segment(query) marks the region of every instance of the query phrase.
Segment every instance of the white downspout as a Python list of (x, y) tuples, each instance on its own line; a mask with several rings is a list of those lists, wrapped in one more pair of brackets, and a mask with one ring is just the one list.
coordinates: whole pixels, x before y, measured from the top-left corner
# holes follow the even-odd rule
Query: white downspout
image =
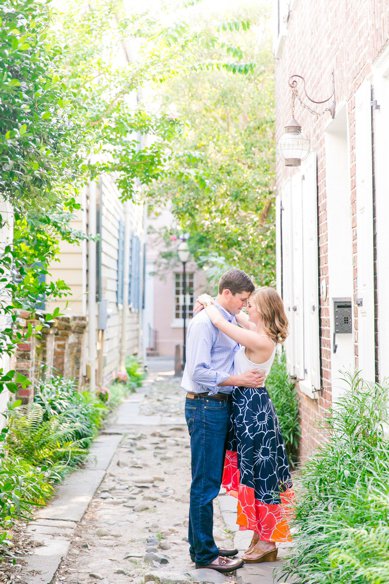
[(129, 263), (130, 259), (129, 255), (130, 249), (130, 232), (131, 228), (130, 221), (130, 202), (126, 201), (124, 204), (125, 222), (124, 262), (124, 285), (123, 298), (122, 321), (121, 347), (120, 352), (120, 371), (124, 373), (126, 372), (125, 361), (127, 354), (127, 323), (128, 317), (129, 295)]
[[(96, 315), (97, 317), (96, 304), (96, 241), (89, 241), (88, 244), (88, 317), (88, 336), (89, 344), (88, 357), (90, 373), (90, 391), (95, 393), (96, 387)], [(89, 182), (89, 234), (96, 237), (96, 196), (97, 186), (95, 182)]]
[(143, 209), (143, 222), (142, 237), (141, 258), (140, 269), (141, 267), (140, 282), (140, 294), (139, 317), (139, 331), (138, 346), (139, 348), (138, 353), (145, 364), (146, 362), (146, 347), (144, 331), (144, 317), (143, 300), (144, 292), (143, 290), (146, 284), (144, 276), (145, 276), (145, 264), (146, 260), (145, 253), (145, 245), (147, 241), (146, 224), (147, 226), (147, 203), (145, 203)]

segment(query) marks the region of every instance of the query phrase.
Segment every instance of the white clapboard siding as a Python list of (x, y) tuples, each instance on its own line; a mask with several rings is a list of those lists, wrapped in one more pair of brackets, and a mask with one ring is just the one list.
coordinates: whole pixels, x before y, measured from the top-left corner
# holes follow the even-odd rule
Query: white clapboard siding
[(357, 212), (357, 302), (359, 306), (358, 313), (358, 367), (361, 372), (362, 377), (369, 381), (375, 381), (375, 350), (374, 327), (374, 272), (373, 239), (373, 203), (372, 180), (372, 153), (371, 130), (371, 84), (366, 80), (356, 93), (356, 190)]
[(316, 153), (311, 153), (301, 169), (303, 174), (302, 187), (303, 219), (303, 242), (304, 256), (303, 263), (304, 273), (303, 277), (304, 295), (304, 381), (300, 383), (300, 389), (310, 397), (318, 397), (314, 390), (320, 389), (320, 349), (319, 326), (318, 264), (318, 215)]
[(302, 173), (296, 173), (292, 179), (291, 197), (292, 213), (292, 229), (293, 251), (293, 276), (292, 280), (293, 302), (292, 308), (293, 314), (293, 326), (291, 332), (293, 337), (295, 374), (299, 380), (304, 378), (304, 280), (303, 275), (304, 271), (303, 256), (303, 230), (302, 207)]
[[(283, 298), (286, 314), (289, 321), (289, 326), (290, 332), (293, 328), (293, 251), (292, 228), (291, 184), (289, 180), (283, 187), (282, 192), (282, 262)], [(285, 345), (287, 368), (289, 374), (294, 375), (294, 345), (291, 333), (286, 340)]]

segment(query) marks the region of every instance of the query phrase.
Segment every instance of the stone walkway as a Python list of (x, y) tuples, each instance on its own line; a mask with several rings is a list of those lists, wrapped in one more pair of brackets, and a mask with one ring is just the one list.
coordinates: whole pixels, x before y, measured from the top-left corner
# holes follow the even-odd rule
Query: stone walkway
[[(34, 547), (33, 552), (24, 558), (23, 567), (15, 581), (25, 584), (83, 584), (97, 582), (108, 584), (155, 582), (159, 584), (188, 584), (194, 582), (253, 584), (272, 584), (277, 581), (273, 572), (282, 562), (247, 566), (228, 576), (209, 570), (195, 570), (188, 554), (187, 532), (190, 477), (189, 441), (183, 413), (185, 395), (167, 362), (156, 360), (150, 364), (150, 374), (145, 386), (125, 401), (93, 447), (91, 458), (86, 468), (73, 473), (58, 490), (57, 496), (50, 505), (42, 509), (28, 528)], [(246, 549), (252, 532), (237, 532), (235, 521), (236, 500), (222, 493), (215, 504), (215, 540), (220, 547), (237, 547), (241, 550)], [(283, 545), (280, 550), (281, 559), (288, 547)]]

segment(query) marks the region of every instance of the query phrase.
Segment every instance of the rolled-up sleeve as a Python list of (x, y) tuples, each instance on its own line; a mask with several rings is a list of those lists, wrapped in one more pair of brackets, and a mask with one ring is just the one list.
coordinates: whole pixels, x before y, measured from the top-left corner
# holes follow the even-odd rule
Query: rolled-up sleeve
[(227, 379), (230, 375), (230, 373), (213, 369), (211, 365), (211, 361), (213, 340), (213, 331), (203, 322), (193, 323), (189, 332), (187, 339), (187, 362), (188, 372), (193, 381), (197, 384), (203, 386), (207, 389), (211, 395), (218, 393), (219, 390), (218, 385)]

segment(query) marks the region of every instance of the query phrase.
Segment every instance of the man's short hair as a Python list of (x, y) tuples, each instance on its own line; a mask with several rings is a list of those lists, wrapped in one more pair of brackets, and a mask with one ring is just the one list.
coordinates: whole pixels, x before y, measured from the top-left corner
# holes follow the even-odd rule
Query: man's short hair
[(222, 276), (219, 282), (218, 291), (220, 295), (225, 289), (229, 289), (233, 295), (244, 292), (249, 292), (250, 294), (255, 290), (255, 286), (249, 276), (244, 272), (236, 268), (232, 268)]

